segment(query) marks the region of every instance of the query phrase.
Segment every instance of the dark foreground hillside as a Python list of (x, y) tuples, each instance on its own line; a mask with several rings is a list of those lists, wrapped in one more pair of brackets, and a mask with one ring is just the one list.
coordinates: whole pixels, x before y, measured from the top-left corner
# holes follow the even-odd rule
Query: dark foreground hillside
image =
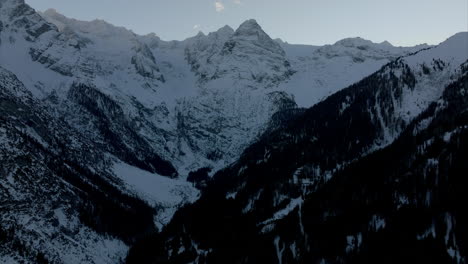
[[(394, 143), (371, 154), (360, 156), (372, 140), (380, 134), (380, 127), (367, 118), (365, 107), (368, 97), (359, 98), (360, 92), (369, 92), (366, 87), (385, 89), (383, 82), (375, 76), (364, 80), (357, 85), (335, 95), (291, 121), (287, 126), (265, 136), (245, 152), (239, 162), (217, 174), (199, 201), (179, 211), (161, 235), (147, 238), (131, 248), (127, 263), (187, 263), (193, 261), (200, 263), (425, 263), (464, 263), (468, 252), (468, 235), (465, 200), (468, 181), (465, 176), (468, 170), (468, 123), (468, 76), (465, 66), (462, 77), (445, 88), (442, 99), (433, 103), (410, 124), (401, 123), (402, 133)], [(334, 106), (352, 93), (363, 103), (350, 106), (349, 114), (333, 114)], [(403, 82), (412, 81), (403, 76)]]

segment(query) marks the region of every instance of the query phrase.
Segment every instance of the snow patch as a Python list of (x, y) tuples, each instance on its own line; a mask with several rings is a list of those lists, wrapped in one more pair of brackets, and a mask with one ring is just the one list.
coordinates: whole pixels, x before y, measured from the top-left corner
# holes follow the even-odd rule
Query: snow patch
[(284, 208), (276, 212), (273, 216), (273, 217), (262, 222), (260, 223), (263, 225), (267, 225), (278, 220), (282, 219), (288, 215), (296, 208), (301, 206), (303, 202), (303, 198), (301, 197), (293, 199), (292, 199), (288, 205)]
[(434, 238), (436, 238), (436, 234), (435, 225), (434, 222), (428, 229), (421, 234), (416, 236), (418, 240), (423, 240), (431, 236)]
[(276, 250), (277, 256), (279, 264), (280, 264), (284, 263), (282, 261), (283, 257), (283, 253), (285, 249), (284, 243), (280, 249), (280, 237), (278, 236), (274, 239), (274, 243)]
[(370, 229), (376, 232), (380, 230), (385, 228), (386, 224), (386, 222), (384, 218), (378, 215), (373, 215), (369, 223)]
[(248, 203), (245, 208), (241, 211), (245, 214), (251, 211), (254, 207), (255, 202), (259, 199), (261, 195), (263, 190), (259, 190), (255, 196), (249, 199)]
[(121, 161), (116, 161), (113, 166), (113, 173), (124, 182), (129, 191), (133, 192), (152, 206), (160, 209), (156, 216), (156, 220), (158, 227), (161, 227), (169, 222), (177, 209), (184, 204), (196, 201), (199, 197), (199, 191), (193, 187), (191, 183), (181, 179), (173, 179), (149, 172), (127, 164)]
[(237, 192), (231, 192), (226, 194), (226, 199), (235, 199), (237, 195)]
[(363, 234), (359, 233), (356, 235), (351, 235), (346, 237), (347, 244), (346, 249), (346, 253), (349, 253), (356, 250), (361, 246), (362, 242), (362, 235)]

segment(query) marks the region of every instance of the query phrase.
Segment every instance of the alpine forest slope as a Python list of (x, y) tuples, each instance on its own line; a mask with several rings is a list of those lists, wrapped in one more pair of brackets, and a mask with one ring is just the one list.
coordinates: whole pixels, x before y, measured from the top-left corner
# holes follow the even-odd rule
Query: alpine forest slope
[[(458, 203), (447, 204), (463, 186), (463, 180), (453, 183), (463, 152), (464, 91), (456, 88), (466, 83), (467, 33), (457, 34), (438, 46), (395, 47), (386, 42), (376, 43), (359, 38), (348, 38), (326, 46), (295, 45), (271, 38), (255, 20), (247, 20), (236, 29), (227, 26), (206, 35), (202, 33), (182, 41), (163, 41), (154, 34), (142, 36), (100, 20), (81, 21), (63, 16), (53, 9), (38, 13), (22, 0), (0, 0), (0, 263), (89, 263), (158, 262), (264, 262), (355, 261), (382, 252), (390, 255), (382, 243), (371, 243), (371, 239), (397, 241), (405, 231), (406, 216), (422, 209), (426, 214), (418, 215), (426, 225), (417, 235), (420, 239), (413, 255), (429, 248), (442, 260), (465, 262), (464, 228)], [(373, 160), (389, 156), (397, 150), (400, 154), (384, 166)], [(368, 231), (370, 216), (381, 233)], [(428, 204), (420, 205), (422, 191)], [(364, 176), (371, 172), (382, 176), (373, 178)], [(392, 166), (397, 160), (407, 166)], [(433, 181), (415, 181), (424, 176)], [(319, 232), (334, 229), (328, 236)], [(350, 208), (362, 210), (352, 215)], [(344, 218), (351, 221), (346, 225), (341, 224)], [(348, 192), (349, 196), (335, 195)]]
[(201, 198), (194, 203), (179, 210), (160, 234), (146, 238), (135, 245), (129, 252), (127, 263), (466, 263), (468, 252), (468, 231), (465, 201), (468, 182), (466, 178), (468, 151), (468, 32), (455, 34), (439, 45), (392, 61), (373, 74), (351, 86), (338, 92), (303, 112), (290, 115), (245, 150), (237, 162), (217, 173), (203, 190)]
[(92, 262), (99, 263), (114, 263), (124, 258), (128, 245), (155, 229), (153, 219), (154, 209), (145, 203), (129, 194), (121, 191), (118, 182), (106, 169), (109, 165), (95, 143), (83, 137), (61, 120), (47, 114), (45, 106), (33, 98), (31, 94), (12, 73), (0, 67), (0, 141), (1, 176), (0, 181), (0, 262), (5, 263), (51, 263), (62, 261), (66, 263)]

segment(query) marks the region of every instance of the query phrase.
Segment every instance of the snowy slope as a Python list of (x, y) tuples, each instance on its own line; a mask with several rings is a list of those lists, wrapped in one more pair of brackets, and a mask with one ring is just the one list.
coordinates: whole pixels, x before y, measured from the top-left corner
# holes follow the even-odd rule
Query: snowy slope
[(464, 198), (466, 194), (468, 103), (466, 92), (468, 88), (468, 32), (462, 32), (451, 37), (439, 45), (392, 61), (373, 74), (338, 92), (266, 133), (256, 142), (248, 147), (237, 162), (217, 173), (196, 202), (179, 211), (163, 233), (165, 244), (164, 249), (156, 252), (135, 247), (130, 251), (145, 257), (160, 256), (169, 262), (182, 260), (200, 263), (255, 263), (259, 262), (284, 263), (362, 262), (377, 263), (389, 260), (393, 263), (412, 262), (465, 263), (468, 252), (466, 246), (466, 222)]
[(413, 47), (394, 47), (389, 42), (379, 44), (360, 38), (349, 38), (337, 42), (332, 45), (327, 45), (322, 47), (302, 45), (294, 45), (279, 41), (281, 45), (286, 52), (288, 59), (291, 63), (292, 67), (296, 73), (288, 82), (280, 85), (280, 89), (285, 90), (293, 94), (298, 105), (302, 107), (309, 107), (347, 86), (356, 82), (373, 73), (381, 67), (394, 59), (428, 47), (428, 45), (420, 45)]
[[(380, 113), (388, 112), (385, 110), (376, 106), (376, 114), (374, 118), (378, 119), (384, 129), (384, 145), (392, 142), (399, 135), (400, 131), (394, 127), (389, 123), (399, 120), (408, 125), (413, 119), (424, 111), (433, 102), (437, 101), (442, 95), (445, 90), (440, 87), (446, 87), (452, 82), (458, 79), (462, 74), (462, 64), (468, 60), (468, 32), (460, 32), (435, 47), (423, 50), (411, 56), (401, 58), (396, 60), (382, 70), (381, 77), (390, 79), (399, 78), (404, 80), (405, 85), (402, 90), (392, 89), (393, 94), (391, 98), (395, 119), (391, 121), (382, 117)], [(376, 97), (382, 97), (387, 95), (379, 94)], [(397, 98), (398, 93), (401, 93), (400, 98)]]
[[(20, 36), (29, 30), (23, 24), (13, 31), (6, 28), (2, 35), (3, 43), (0, 47), (1, 65), (15, 72), (22, 82), (39, 98), (49, 98), (51, 94), (56, 99), (57, 115), (70, 115), (70, 125), (89, 123), (70, 101), (69, 90), (75, 83), (82, 83), (96, 89), (120, 106), (126, 120), (130, 122), (139, 138), (148, 144), (150, 151), (173, 164), (180, 174), (185, 175), (191, 170), (207, 166), (220, 168), (232, 162), (241, 152), (265, 127), (272, 114), (279, 110), (294, 107), (293, 97), (302, 106), (310, 106), (332, 93), (371, 73), (393, 58), (415, 49), (395, 48), (362, 40), (342, 41), (329, 47), (317, 47), (297, 49), (291, 45), (278, 43), (269, 37), (254, 20), (245, 21), (236, 31), (227, 26), (207, 35), (201, 33), (184, 41), (161, 41), (156, 35), (139, 36), (128, 30), (97, 20), (88, 22), (67, 18), (52, 9), (40, 14), (50, 25), (31, 9), (27, 9), (30, 24), (43, 24), (47, 30), (30, 41)], [(3, 0), (4, 24), (15, 23), (9, 14), (18, 0)], [(95, 135), (95, 141), (105, 141), (100, 135), (104, 133), (88, 126), (84, 127), (87, 135)], [(138, 149), (134, 142), (122, 139), (132, 149)], [(358, 55), (370, 60), (355, 60)], [(362, 49), (366, 45), (371, 45), (370, 49)]]
[(172, 216), (179, 207), (187, 203), (194, 202), (198, 197), (199, 191), (192, 186), (192, 184), (182, 179), (172, 179), (145, 171), (135, 167), (131, 166), (120, 161), (114, 163), (112, 170), (114, 174), (124, 182), (128, 189), (146, 201), (152, 206), (158, 209), (155, 220), (157, 227), (161, 229), (166, 224), (171, 220)]
[[(80, 189), (79, 181), (73, 180), (77, 173), (72, 167), (74, 162), (79, 160), (83, 163), (97, 169), (101, 167), (100, 159), (91, 142), (84, 140), (75, 132), (59, 121), (46, 114), (40, 102), (36, 101), (12, 73), (0, 67), (0, 110), (2, 114), (0, 118), (0, 192), (0, 260), (4, 263), (36, 263), (41, 260), (60, 261), (67, 263), (115, 263), (125, 257), (128, 245), (115, 237), (105, 235), (82, 223), (81, 211), (84, 200), (91, 201), (89, 189), (84, 188)], [(60, 145), (66, 143), (73, 155), (61, 153)], [(81, 174), (83, 182), (93, 182), (93, 177)]]
[[(96, 232), (102, 227), (94, 214), (109, 204), (99, 204), (102, 199), (87, 188), (106, 193), (110, 188), (112, 194), (107, 198), (128, 209), (133, 203), (144, 208), (146, 225), (162, 227), (170, 220), (176, 209), (198, 199), (198, 191), (185, 181), (189, 172), (204, 167), (212, 167), (214, 172), (236, 161), (244, 150), (266, 130), (272, 116), (276, 113), (314, 105), (325, 97), (373, 73), (391, 60), (426, 47), (398, 48), (386, 43), (377, 44), (363, 39), (347, 39), (322, 47), (289, 44), (271, 39), (255, 20), (248, 20), (235, 30), (227, 26), (206, 35), (202, 33), (183, 41), (163, 41), (154, 34), (140, 36), (124, 28), (114, 26), (102, 20), (81, 21), (65, 17), (52, 9), (39, 14), (21, 0), (0, 0), (0, 68), (0, 83), (3, 89), (8, 86), (9, 93), (2, 94), (4, 103), (13, 98), (26, 105), (39, 107), (29, 114), (41, 116), (40, 121), (50, 120), (50, 126), (34, 127), (27, 122), (33, 122), (16, 107), (9, 120), (0, 119), (2, 127), (0, 138), (3, 152), (2, 162), (9, 161), (11, 153), (27, 153), (14, 138), (25, 137), (24, 142), (33, 142), (40, 151), (34, 152), (33, 159), (39, 163), (43, 157), (54, 160), (66, 154), (80, 169), (72, 174), (92, 185), (74, 186), (65, 189), (62, 197), (51, 197), (50, 193), (61, 186), (62, 171), (53, 171), (55, 187), (41, 186), (28, 186), (35, 176), (46, 182), (50, 167), (40, 167), (42, 174), (29, 173), (19, 182), (12, 182), (9, 173), (17, 168), (11, 164), (1, 174), (1, 194), (5, 201), (23, 201), (23, 195), (29, 196), (27, 201), (39, 201), (33, 209), (4, 216), (12, 223), (20, 223), (20, 228), (31, 230), (37, 227), (39, 233), (17, 234), (27, 243), (41, 237), (37, 245), (24, 245), (35, 255), (39, 248), (48, 248), (43, 253), (50, 258), (74, 259), (78, 262), (88, 258), (97, 263), (115, 262), (124, 255), (127, 247), (123, 241), (135, 239), (111, 232), (112, 238), (107, 237), (108, 231)], [(457, 73), (458, 54), (453, 60), (446, 51), (462, 52), (460, 47), (447, 44), (430, 50), (439, 52), (444, 65), (431, 60), (432, 53), (419, 52), (419, 57), (408, 57), (397, 62), (412, 68), (417, 80), (415, 89), (404, 89), (405, 95), (392, 118), (408, 122), (441, 94), (437, 87), (448, 83)], [(383, 147), (402, 131), (393, 129), (395, 122), (388, 122), (375, 111), (374, 121), (382, 126), (382, 137), (377, 137), (374, 147)], [(86, 224), (70, 201), (76, 198), (83, 203), (82, 210), (92, 215), (96, 225)], [(73, 231), (73, 235), (49, 242), (62, 226)], [(63, 209), (54, 205), (40, 206), (40, 197), (44, 193), (44, 198), (69, 206)], [(275, 220), (296, 209), (299, 203), (293, 203), (284, 210), (269, 217)], [(154, 211), (125, 195), (135, 196), (149, 204)], [(47, 224), (54, 216), (61, 224), (50, 229)], [(92, 248), (102, 248), (108, 253), (101, 259)], [(394, 72), (398, 77), (406, 76), (400, 64)], [(9, 258), (12, 248), (2, 248), (2, 257)], [(14, 115), (21, 120), (20, 132), (16, 131)], [(115, 206), (123, 211), (123, 220), (134, 212)], [(340, 106), (343, 111), (353, 102), (351, 98)], [(15, 214), (38, 221), (26, 221), (15, 218)], [(68, 252), (69, 256), (58, 256), (58, 251)], [(422, 63), (431, 69), (429, 73), (421, 68)], [(79, 196), (82, 191), (89, 192), (85, 198)], [(104, 177), (104, 183), (99, 180), (96, 175)], [(70, 178), (62, 184), (69, 186)], [(52, 211), (57, 214), (43, 216)]]

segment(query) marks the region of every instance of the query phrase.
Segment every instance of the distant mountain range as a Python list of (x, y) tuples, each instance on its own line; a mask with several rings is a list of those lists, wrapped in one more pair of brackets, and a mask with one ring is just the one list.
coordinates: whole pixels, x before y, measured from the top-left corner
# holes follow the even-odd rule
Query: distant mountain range
[(142, 36), (100, 20), (87, 22), (68, 18), (51, 9), (39, 13), (20, 0), (0, 0), (0, 216), (0, 263), (19, 263), (248, 263), (401, 262), (405, 260), (465, 263), (467, 254), (465, 221), (463, 206), (466, 166), (466, 136), (468, 33), (459, 33), (437, 46), (394, 47), (389, 42), (375, 43), (359, 38), (348, 38), (326, 46), (294, 45), (270, 38), (255, 20), (245, 21), (235, 30), (227, 26), (206, 35), (202, 33), (182, 41), (163, 41), (154, 34)]

